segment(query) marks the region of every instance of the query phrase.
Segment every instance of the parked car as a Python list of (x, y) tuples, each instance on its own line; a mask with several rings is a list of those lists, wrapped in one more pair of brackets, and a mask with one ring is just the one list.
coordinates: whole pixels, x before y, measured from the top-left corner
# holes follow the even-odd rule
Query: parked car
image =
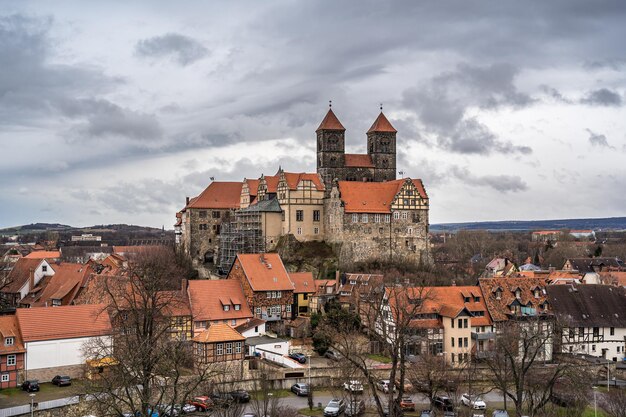
[(307, 358), (304, 354), (300, 353), (291, 353), (290, 355), (289, 353), (289, 358), (293, 359), (302, 364), (304, 364), (307, 362)]
[(414, 411), (416, 410), (416, 406), (413, 400), (409, 397), (403, 397), (400, 402), (400, 408), (404, 411)]
[(196, 407), (198, 411), (206, 412), (207, 411), (213, 408), (214, 404), (212, 400), (207, 396), (197, 396), (192, 399), (187, 401), (187, 403)]
[(389, 408), (389, 406), (385, 404), (384, 406), (383, 404), (383, 417), (388, 417), (390, 413)]
[(345, 415), (350, 417), (362, 415), (365, 411), (365, 402), (362, 400), (357, 400), (350, 402), (347, 406), (345, 410)]
[(339, 355), (335, 352), (331, 350), (327, 350), (324, 354), (324, 357), (332, 360), (337, 361), (339, 360)]
[(52, 380), (52, 384), (59, 386), (70, 386), (71, 384), (71, 377), (67, 376), (56, 375)]
[(340, 399), (332, 399), (324, 409), (323, 414), (326, 417), (337, 417), (342, 414), (345, 410), (346, 406), (344, 400)]
[(352, 380), (345, 382), (343, 385), (345, 390), (350, 392), (354, 394), (362, 394), (363, 392), (363, 386), (361, 382), (356, 380)]
[(461, 402), (462, 404), (475, 410), (485, 410), (486, 408), (486, 404), (482, 398), (480, 397), (476, 397), (472, 398), (469, 394), (466, 393), (461, 395)]
[(228, 407), (232, 403), (235, 401), (233, 397), (230, 393), (220, 392), (213, 392), (210, 397), (214, 405), (214, 406), (221, 407)]
[[(382, 380), (377, 383), (377, 389), (385, 393), (389, 393), (390, 381), (391, 380)], [(395, 385), (394, 387), (394, 392), (395, 390)]]
[(502, 410), (498, 409), (492, 412), (492, 417), (509, 417), (509, 415), (507, 411), (506, 410)]
[(429, 409), (430, 410), (422, 410), (420, 414), (420, 417), (435, 417), (435, 413), (434, 411)]
[(436, 396), (433, 401), (433, 405), (437, 408), (443, 411), (448, 411), (453, 412), (454, 410), (454, 406), (452, 402), (448, 397), (444, 396)]
[(292, 384), (291, 391), (294, 393), (298, 396), (308, 396), (310, 388), (308, 384), (302, 383), (297, 383), (293, 385)]
[(32, 392), (39, 391), (40, 389), (39, 385), (38, 380), (27, 380), (23, 382), (21, 386), (22, 390), (24, 390), (28, 392)]
[(250, 401), (250, 397), (249, 393), (245, 390), (241, 389), (237, 389), (230, 392), (229, 393), (235, 402), (240, 403), (246, 403)]

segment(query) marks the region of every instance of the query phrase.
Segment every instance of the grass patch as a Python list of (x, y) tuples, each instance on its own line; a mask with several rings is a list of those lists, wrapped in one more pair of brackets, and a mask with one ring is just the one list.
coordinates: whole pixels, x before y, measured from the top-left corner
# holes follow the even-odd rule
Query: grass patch
[(5, 396), (10, 397), (18, 395), (22, 392), (21, 388), (15, 387), (13, 388), (8, 388), (0, 390), (0, 395), (4, 395)]
[(298, 414), (300, 415), (309, 416), (322, 416), (323, 414), (323, 409), (316, 407), (314, 407), (311, 411), (308, 407), (298, 410)]
[(383, 355), (375, 354), (368, 354), (367, 357), (372, 360), (383, 363), (391, 363), (392, 361), (393, 360), (389, 357)]

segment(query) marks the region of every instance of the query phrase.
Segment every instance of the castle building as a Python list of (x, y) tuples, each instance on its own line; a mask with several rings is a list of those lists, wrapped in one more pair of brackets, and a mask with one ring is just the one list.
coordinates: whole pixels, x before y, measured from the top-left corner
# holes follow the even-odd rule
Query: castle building
[(257, 179), (245, 179), (241, 182), (212, 182), (198, 197), (188, 200), (185, 208), (178, 213), (175, 227), (178, 245), (197, 268), (216, 266), (222, 274), (229, 271), (238, 253), (259, 253), (273, 251), (282, 236), (291, 235), (300, 241), (325, 241), (334, 245), (342, 264), (377, 259), (415, 263), (430, 262), (428, 234), (429, 198), (420, 179), (396, 179), (396, 130), (381, 111), (367, 133), (367, 154), (346, 154), (345, 149), (345, 129), (333, 111), (329, 109), (316, 131), (317, 147), (317, 173), (291, 173), (281, 169), (273, 176), (262, 175)]

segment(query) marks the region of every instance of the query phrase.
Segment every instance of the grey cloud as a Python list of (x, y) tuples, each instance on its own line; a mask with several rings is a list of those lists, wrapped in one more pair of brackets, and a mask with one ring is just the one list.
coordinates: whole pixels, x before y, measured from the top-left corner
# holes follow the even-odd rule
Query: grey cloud
[(622, 105), (622, 98), (620, 94), (614, 91), (605, 88), (600, 89), (588, 92), (587, 95), (580, 100), (581, 103), (596, 106), (611, 106), (618, 107)]
[(144, 58), (168, 58), (173, 60), (182, 66), (187, 66), (209, 55), (209, 50), (196, 40), (187, 36), (175, 33), (169, 33), (164, 35), (141, 40), (136, 43), (135, 50), (136, 56)]
[(599, 134), (594, 132), (589, 129), (586, 129), (589, 134), (589, 138), (588, 139), (591, 145), (595, 147), (608, 148), (615, 149), (614, 147), (610, 146), (606, 137), (604, 134)]
[(519, 176), (513, 175), (491, 175), (479, 176), (475, 175), (466, 167), (461, 168), (453, 165), (450, 170), (454, 177), (460, 180), (464, 183), (471, 186), (480, 186), (492, 188), (500, 192), (520, 192), (528, 190), (528, 186)]
[(425, 87), (408, 89), (403, 94), (403, 103), (405, 107), (414, 109), (423, 124), (436, 135), (438, 144), (441, 148), (454, 152), (464, 154), (518, 153), (525, 155), (532, 153), (532, 149), (527, 146), (519, 146), (497, 137), (490, 129), (475, 118), (468, 115), (470, 108), (479, 108), (487, 110), (493, 110), (503, 107), (521, 108), (531, 104), (535, 101), (529, 96), (518, 91), (514, 83), (517, 70), (506, 64), (496, 64), (485, 67), (479, 67), (462, 64), (454, 71), (444, 73), (432, 79)]
[(566, 104), (573, 104), (572, 100), (566, 97), (558, 90), (552, 87), (545, 85), (541, 85), (540, 90), (553, 99), (558, 102), (560, 102)]

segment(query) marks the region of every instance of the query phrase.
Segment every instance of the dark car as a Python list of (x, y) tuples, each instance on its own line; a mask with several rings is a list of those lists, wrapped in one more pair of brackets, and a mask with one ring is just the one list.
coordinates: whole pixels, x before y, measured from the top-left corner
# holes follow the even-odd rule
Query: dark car
[(333, 351), (329, 350), (327, 350), (324, 355), (324, 357), (325, 357), (332, 360), (337, 361), (339, 360), (339, 355)]
[(304, 354), (300, 353), (291, 353), (290, 355), (289, 353), (289, 358), (293, 359), (302, 364), (304, 364), (307, 362), (307, 358)]
[(214, 406), (221, 407), (227, 407), (232, 403), (235, 401), (233, 397), (230, 393), (220, 392), (215, 392), (210, 395), (210, 397)]
[(22, 390), (24, 390), (28, 392), (32, 392), (39, 391), (40, 389), (39, 385), (38, 380), (27, 380), (26, 382), (25, 380), (21, 386)]
[(67, 376), (56, 375), (52, 380), (52, 384), (59, 386), (70, 386), (71, 384), (71, 377)]
[(230, 395), (236, 403), (246, 403), (250, 401), (250, 397), (249, 393), (245, 390), (241, 389), (239, 389), (229, 392)]
[(298, 396), (308, 396), (310, 388), (308, 384), (302, 383), (297, 383), (293, 385), (292, 384), (291, 391), (294, 393)]
[(433, 405), (437, 408), (443, 411), (447, 411), (452, 412), (454, 411), (454, 406), (449, 398), (444, 396), (436, 396), (433, 401)]

